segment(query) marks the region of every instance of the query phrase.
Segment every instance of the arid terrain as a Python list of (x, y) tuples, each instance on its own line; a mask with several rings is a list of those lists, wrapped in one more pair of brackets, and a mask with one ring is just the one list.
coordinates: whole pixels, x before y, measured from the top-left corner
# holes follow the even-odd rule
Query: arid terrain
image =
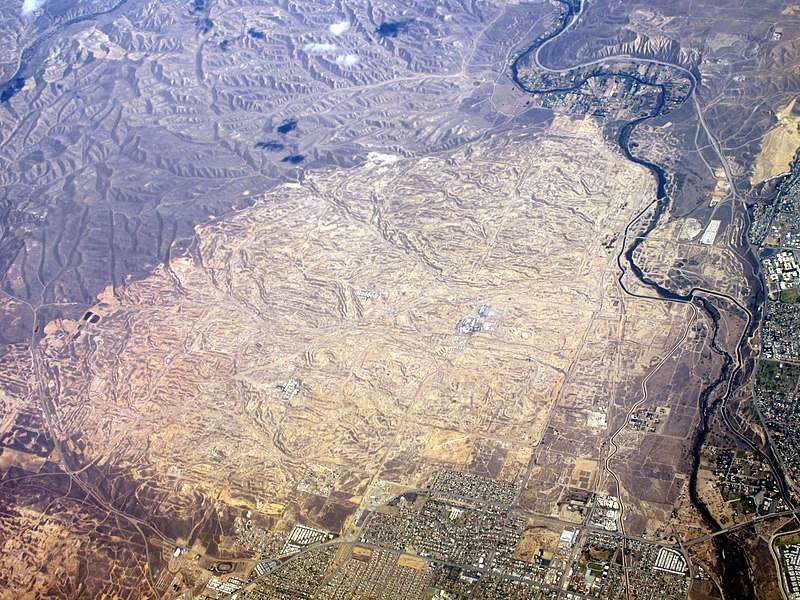
[(763, 215), (788, 205), (798, 134), (797, 98), (800, 7), (788, 2), (495, 2), (290, 2), (249, 5), (227, 0), (95, 3), (6, 1), (0, 21), (0, 588), (0, 598), (343, 598), (453, 600), (464, 598), (778, 598), (791, 590), (796, 488), (784, 444), (762, 390), (783, 394), (799, 390), (800, 374), (765, 363), (759, 326), (767, 303), (761, 261), (789, 245), (753, 243), (756, 228), (792, 241), (794, 212), (766, 222)]

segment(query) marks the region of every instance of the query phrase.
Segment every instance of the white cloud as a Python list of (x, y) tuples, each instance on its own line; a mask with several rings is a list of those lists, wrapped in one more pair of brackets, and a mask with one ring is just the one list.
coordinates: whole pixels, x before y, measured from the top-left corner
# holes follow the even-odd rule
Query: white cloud
[(22, 14), (27, 17), (40, 8), (45, 4), (45, 0), (24, 0), (22, 7)]
[(348, 54), (346, 55), (340, 55), (336, 57), (336, 64), (348, 67), (356, 65), (359, 61), (359, 56), (352, 54)]
[(326, 54), (335, 52), (337, 47), (335, 44), (325, 43), (309, 43), (304, 46), (305, 51), (311, 54)]
[(350, 23), (347, 21), (343, 21), (329, 25), (329, 29), (330, 33), (335, 36), (339, 36), (348, 31), (350, 27)]

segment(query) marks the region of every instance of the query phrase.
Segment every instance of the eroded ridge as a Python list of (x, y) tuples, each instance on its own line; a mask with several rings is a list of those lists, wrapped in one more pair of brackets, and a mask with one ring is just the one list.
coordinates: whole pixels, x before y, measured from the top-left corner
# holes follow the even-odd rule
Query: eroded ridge
[[(86, 320), (53, 322), (39, 351), (43, 382), (65, 463), (83, 485), (109, 480), (97, 493), (126, 517), (142, 522), (156, 588), (172, 580), (162, 563), (177, 545), (191, 554), (222, 556), (232, 551), (234, 522), (248, 513), (269, 540), (299, 523), (346, 536), (380, 491), (424, 486), (434, 472), (451, 467), (520, 486), (516, 502), (522, 509), (573, 522), (567, 485), (591, 493), (599, 484), (596, 469), (606, 417), (615, 415), (615, 386), (631, 386), (660, 347), (671, 347), (682, 334), (687, 312), (625, 308), (641, 316), (635, 327), (621, 325), (623, 304), (614, 283), (614, 255), (608, 243), (653, 189), (643, 171), (608, 148), (592, 122), (558, 119), (547, 137), (521, 133), (494, 137), (468, 150), (419, 160), (374, 154), (363, 167), (318, 175), (269, 193), (253, 207), (198, 229), (188, 258), (176, 258), (145, 281), (103, 295)], [(627, 371), (618, 371), (620, 351), (626, 353)], [(578, 160), (562, 161), (565, 144)], [(187, 582), (203, 573), (187, 566)], [(605, 378), (593, 377), (601, 359)]]

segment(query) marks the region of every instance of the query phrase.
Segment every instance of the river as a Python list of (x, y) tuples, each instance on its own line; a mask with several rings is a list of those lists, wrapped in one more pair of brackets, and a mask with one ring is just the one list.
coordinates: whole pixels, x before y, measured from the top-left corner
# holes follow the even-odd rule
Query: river
[[(717, 344), (719, 313), (716, 307), (706, 298), (697, 294), (700, 288), (693, 289), (687, 294), (680, 294), (666, 288), (649, 278), (635, 262), (634, 253), (647, 236), (655, 229), (669, 205), (669, 197), (666, 191), (667, 183), (667, 174), (661, 166), (633, 155), (630, 148), (630, 135), (639, 124), (661, 115), (667, 91), (665, 85), (653, 84), (627, 74), (610, 71), (589, 75), (570, 88), (560, 89), (532, 89), (519, 79), (519, 62), (550, 40), (561, 34), (576, 16), (575, 8), (569, 0), (559, 0), (567, 8), (562, 13), (559, 27), (538, 39), (515, 59), (511, 67), (512, 79), (519, 88), (530, 94), (568, 92), (577, 89), (590, 77), (611, 76), (628, 78), (645, 85), (653, 85), (661, 88), (657, 104), (650, 114), (630, 121), (621, 127), (617, 140), (618, 145), (627, 159), (648, 169), (657, 181), (657, 193), (654, 212), (649, 218), (648, 226), (626, 247), (624, 242), (617, 259), (620, 270), (619, 281), (623, 290), (631, 296), (649, 298), (653, 297), (629, 292), (625, 287), (622, 280), (627, 269), (622, 261), (623, 256), (631, 271), (640, 282), (655, 292), (657, 298), (672, 302), (697, 302), (712, 323), (711, 349), (724, 358), (718, 377), (700, 392), (699, 403), (702, 419), (693, 443), (693, 468), (690, 475), (689, 492), (692, 503), (712, 530), (719, 531), (721, 527), (698, 494), (697, 484), (702, 448), (709, 430), (710, 422), (717, 406), (729, 397), (733, 390), (736, 377), (742, 370), (737, 366), (733, 374), (734, 358)], [(743, 547), (728, 535), (721, 535), (713, 538), (720, 560), (722, 585), (725, 597), (740, 600), (749, 600), (755, 597), (748, 562)], [(711, 394), (730, 378), (731, 384), (724, 395), (719, 397), (709, 406)], [(755, 319), (750, 319), (745, 332), (750, 332), (755, 325)], [(695, 92), (695, 79), (693, 79), (687, 99)], [(738, 353), (746, 340), (744, 333), (739, 342)]]

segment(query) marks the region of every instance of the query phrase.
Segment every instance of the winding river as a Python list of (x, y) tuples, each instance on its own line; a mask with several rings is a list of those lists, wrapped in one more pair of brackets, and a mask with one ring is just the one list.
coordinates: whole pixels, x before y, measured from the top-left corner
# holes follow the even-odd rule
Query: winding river
[[(619, 147), (628, 160), (649, 169), (657, 181), (657, 199), (643, 209), (627, 226), (617, 261), (620, 272), (618, 282), (625, 293), (634, 297), (682, 303), (695, 302), (708, 317), (712, 325), (711, 350), (724, 359), (718, 377), (701, 391), (699, 401), (702, 419), (693, 444), (693, 468), (690, 475), (689, 492), (691, 501), (713, 531), (720, 531), (721, 527), (698, 494), (697, 484), (702, 448), (708, 433), (711, 419), (718, 407), (722, 408), (724, 420), (733, 433), (762, 455), (761, 451), (740, 433), (724, 414), (725, 404), (741, 380), (747, 337), (752, 334), (757, 325), (752, 308), (745, 308), (733, 297), (711, 290), (695, 287), (686, 294), (680, 294), (664, 287), (646, 275), (635, 261), (634, 254), (646, 237), (655, 229), (670, 203), (667, 191), (667, 173), (661, 166), (636, 156), (631, 152), (630, 137), (635, 128), (641, 123), (662, 115), (667, 91), (665, 84), (651, 83), (630, 75), (606, 70), (588, 75), (570, 87), (558, 88), (532, 88), (520, 79), (519, 68), (520, 62), (527, 57), (539, 58), (534, 54), (545, 44), (563, 33), (582, 12), (582, 6), (574, 0), (559, 0), (566, 10), (562, 10), (557, 25), (553, 30), (539, 38), (519, 55), (511, 64), (511, 78), (520, 89), (531, 94), (564, 93), (576, 90), (592, 77), (612, 76), (630, 79), (642, 84), (660, 88), (657, 104), (649, 114), (630, 121), (621, 127), (617, 140)], [(729, 536), (723, 534), (713, 538), (720, 560), (724, 597), (747, 600), (755, 597), (747, 559), (742, 546)], [(720, 314), (709, 297), (730, 300), (747, 315), (747, 323), (736, 347), (736, 359), (717, 343)], [(642, 284), (654, 292), (654, 296), (633, 293), (626, 288), (623, 279), (629, 270)], [(628, 233), (632, 226), (654, 207), (646, 226), (628, 245)], [(766, 457), (773, 469), (786, 496), (785, 482), (771, 457)], [(698, 78), (692, 74), (691, 87), (684, 101), (695, 92)], [(711, 402), (711, 396), (725, 384), (727, 388)], [(753, 300), (754, 306), (758, 307), (764, 291), (759, 290), (758, 297)], [(676, 65), (679, 70), (687, 71)]]
[[(628, 74), (606, 71), (590, 74), (570, 87), (554, 89), (529, 88), (519, 77), (519, 66), (521, 61), (564, 32), (582, 12), (581, 0), (558, 0), (565, 9), (560, 12), (559, 20), (551, 31), (535, 40), (511, 64), (511, 78), (520, 89), (530, 94), (565, 93), (580, 88), (589, 78), (610, 75), (634, 80), (640, 84), (660, 87), (659, 99), (651, 113), (626, 123), (620, 130), (617, 143), (627, 159), (648, 169), (657, 180), (657, 199), (640, 212), (627, 226), (622, 246), (617, 258), (620, 274), (617, 280), (626, 294), (636, 297), (682, 303), (693, 302), (704, 311), (712, 325), (711, 349), (724, 360), (718, 377), (701, 391), (699, 398), (702, 421), (693, 444), (694, 465), (690, 478), (689, 493), (692, 502), (712, 530), (719, 531), (721, 527), (697, 493), (697, 478), (702, 447), (708, 433), (711, 419), (717, 407), (723, 407), (742, 377), (743, 353), (747, 338), (757, 325), (750, 309), (745, 309), (732, 297), (702, 288), (694, 288), (686, 294), (680, 294), (666, 288), (649, 278), (635, 262), (634, 254), (643, 241), (656, 227), (669, 205), (669, 197), (667, 193), (667, 175), (663, 167), (631, 154), (630, 135), (639, 124), (662, 115), (667, 91), (665, 85), (651, 83)], [(712, 539), (719, 553), (725, 597), (745, 600), (755, 598), (747, 560), (741, 545), (727, 535), (721, 535)], [(37, 53), (47, 41), (68, 26), (114, 11), (124, 5), (127, 0), (121, 0), (115, 5), (100, 13), (87, 14), (65, 21), (36, 39), (22, 52), (16, 73), (0, 85), (0, 102), (7, 100), (15, 94), (34, 70), (31, 65)], [(739, 340), (736, 358), (717, 344), (719, 312), (709, 300), (711, 296), (726, 299), (738, 305), (748, 316), (748, 322)], [(656, 295), (650, 296), (631, 292), (624, 286), (623, 277), (628, 271)], [(628, 244), (628, 232), (637, 221), (654, 207), (646, 228)], [(726, 390), (711, 403), (711, 396), (727, 382)], [(695, 92), (696, 79), (692, 77), (692, 86), (686, 97), (690, 97)], [(780, 486), (785, 490), (782, 478), (778, 477)], [(770, 459), (776, 474), (780, 473)], [(737, 436), (744, 439), (740, 433), (734, 430)], [(760, 297), (753, 301), (758, 306)]]

